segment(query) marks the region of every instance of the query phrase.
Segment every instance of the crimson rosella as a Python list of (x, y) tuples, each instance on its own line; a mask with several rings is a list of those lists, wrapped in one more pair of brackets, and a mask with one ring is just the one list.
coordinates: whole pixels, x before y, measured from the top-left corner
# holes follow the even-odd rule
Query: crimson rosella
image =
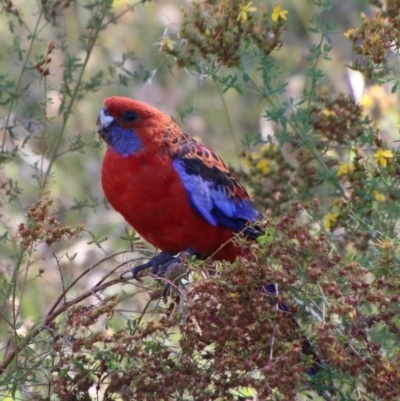
[(135, 269), (135, 276), (144, 266), (151, 267), (154, 274), (164, 270), (174, 259), (174, 255), (181, 252), (206, 256), (216, 253), (215, 258), (233, 261), (242, 250), (231, 242), (236, 232), (243, 232), (246, 236), (255, 238), (261, 234), (258, 230), (248, 225), (261, 217), (243, 186), (235, 180), (220, 157), (214, 151), (186, 135), (173, 121), (169, 116), (154, 108), (138, 101), (121, 97), (113, 97), (105, 100), (97, 122), (100, 136), (108, 145), (102, 169), (102, 182), (105, 195), (110, 203), (145, 240), (163, 251), (150, 262)]
[[(230, 240), (240, 231), (248, 238), (256, 238), (263, 233), (251, 224), (262, 218), (245, 189), (231, 174), (222, 160), (213, 150), (185, 134), (170, 117), (153, 107), (138, 101), (122, 97), (111, 97), (106, 100), (97, 120), (98, 132), (100, 136), (108, 145), (102, 168), (102, 183), (105, 194), (109, 202), (144, 239), (163, 251), (148, 262), (133, 269), (135, 279), (141, 270), (151, 267), (153, 275), (165, 272), (171, 264), (185, 254), (206, 257), (212, 255), (217, 259), (232, 261), (243, 251)], [(313, 355), (319, 365), (318, 357), (312, 352), (309, 341), (304, 337), (303, 352), (307, 355)], [(276, 287), (272, 284), (266, 284), (264, 290), (272, 294), (276, 294)], [(287, 304), (278, 304), (281, 310), (288, 311)], [(297, 320), (293, 317), (294, 323), (298, 326)]]

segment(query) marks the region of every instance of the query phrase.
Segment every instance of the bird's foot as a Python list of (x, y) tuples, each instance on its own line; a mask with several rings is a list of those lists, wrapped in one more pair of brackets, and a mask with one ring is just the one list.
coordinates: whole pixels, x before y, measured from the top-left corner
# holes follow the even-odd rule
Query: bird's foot
[(137, 266), (132, 269), (133, 278), (138, 279), (138, 275), (141, 271), (146, 269), (151, 268), (151, 274), (156, 275), (162, 275), (174, 264), (182, 262), (186, 257), (196, 255), (196, 251), (189, 249), (176, 255), (170, 252), (162, 252), (152, 258), (146, 263)]

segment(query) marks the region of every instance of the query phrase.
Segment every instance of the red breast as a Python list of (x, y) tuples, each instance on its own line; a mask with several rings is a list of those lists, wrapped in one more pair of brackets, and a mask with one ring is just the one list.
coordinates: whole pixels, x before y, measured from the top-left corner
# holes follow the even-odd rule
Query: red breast
[[(193, 210), (189, 202), (189, 198), (178, 174), (175, 170), (171, 159), (165, 154), (143, 152), (128, 157), (124, 157), (109, 148), (106, 153), (103, 163), (102, 172), (102, 183), (105, 194), (110, 203), (142, 237), (154, 246), (162, 250), (176, 253), (192, 248), (205, 255), (210, 255), (217, 251), (221, 246), (233, 238), (234, 234), (230, 229), (218, 226), (213, 226)], [(233, 261), (241, 250), (230, 243), (217, 253), (218, 258)]]

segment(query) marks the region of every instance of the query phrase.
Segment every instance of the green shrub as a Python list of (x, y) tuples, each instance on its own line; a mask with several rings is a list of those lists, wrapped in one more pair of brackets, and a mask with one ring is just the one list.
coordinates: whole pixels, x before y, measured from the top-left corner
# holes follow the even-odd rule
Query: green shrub
[[(396, 142), (400, 4), (388, 0), (351, 27), (338, 18), (367, 9), (367, 5), (334, 5), (328, 0), (286, 2), (287, 6), (230, 0), (206, 1), (183, 7), (181, 23), (160, 26), (156, 16), (166, 11), (163, 4), (96, 1), (44, 1), (22, 5), (1, 1), (0, 104), (1, 109), (0, 188), (1, 345), (0, 392), (4, 399), (70, 400), (113, 399), (132, 400), (228, 400), (252, 398), (256, 393), (260, 400), (322, 399), (337, 400), (397, 400), (400, 396), (399, 310), (400, 284), (398, 224), (400, 156)], [(226, 129), (231, 133), (230, 144), (224, 139), (225, 156), (235, 165), (235, 172), (263, 212), (265, 234), (251, 244), (237, 237), (247, 252), (234, 263), (189, 260), (169, 272), (165, 278), (132, 280), (131, 266), (156, 252), (141, 240), (125, 223), (109, 207), (100, 188), (101, 143), (96, 139), (95, 122), (103, 98), (112, 94), (141, 97), (141, 89), (157, 108), (176, 106), (181, 125), (199, 126), (192, 121), (196, 107), (206, 110), (207, 120), (195, 134)], [(346, 72), (338, 55), (346, 45), (353, 48), (349, 69), (369, 79), (363, 95), (356, 99), (347, 92), (336, 71)], [(305, 334), (323, 363), (319, 374), (312, 379), (306, 373), (314, 361), (301, 352)], [(294, 326), (291, 315), (276, 308), (276, 301), (289, 303), (302, 328)], [(259, 290), (267, 282), (276, 283), (280, 291), (275, 298)], [(232, 155), (238, 147), (235, 135), (243, 130), (241, 161)], [(204, 139), (221, 150), (221, 138), (216, 134)], [(265, 130), (259, 133), (255, 125), (260, 109)], [(223, 113), (211, 110), (216, 98)], [(173, 99), (164, 106), (159, 98)], [(200, 85), (193, 91), (194, 76)]]

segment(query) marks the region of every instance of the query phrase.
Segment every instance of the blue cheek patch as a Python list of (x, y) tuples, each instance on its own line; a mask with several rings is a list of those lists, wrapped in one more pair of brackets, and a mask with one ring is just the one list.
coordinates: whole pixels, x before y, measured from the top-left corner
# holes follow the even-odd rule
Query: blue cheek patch
[(113, 123), (110, 127), (110, 139), (111, 145), (114, 151), (120, 154), (126, 158), (130, 156), (139, 152), (143, 147), (143, 143), (139, 138), (134, 130), (130, 129), (124, 129)]

